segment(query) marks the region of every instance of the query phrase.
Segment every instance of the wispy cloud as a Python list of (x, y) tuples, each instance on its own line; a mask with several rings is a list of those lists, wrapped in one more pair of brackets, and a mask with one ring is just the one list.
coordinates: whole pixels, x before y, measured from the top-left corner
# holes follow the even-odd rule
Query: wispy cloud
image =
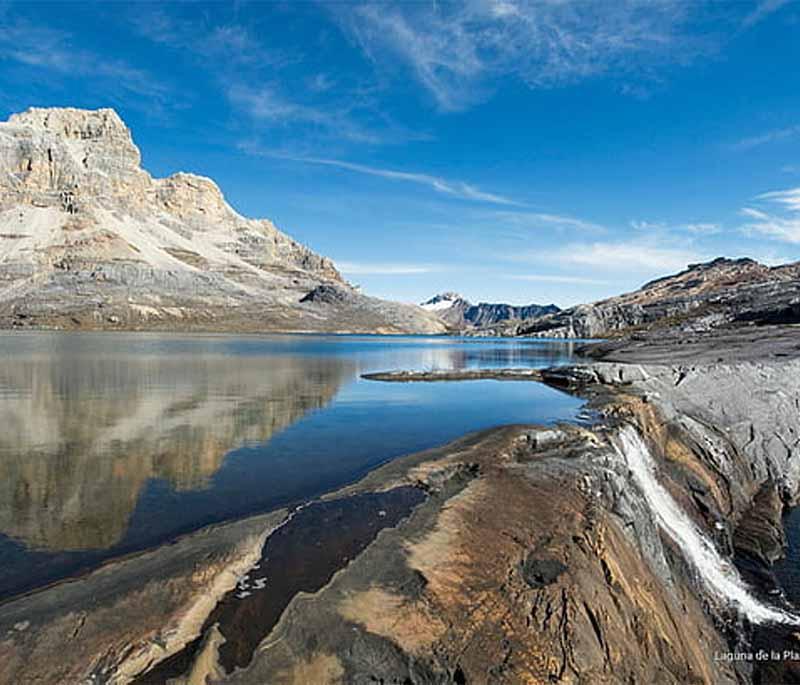
[(705, 221), (701, 221), (672, 224), (662, 221), (640, 220), (630, 220), (630, 226), (637, 232), (649, 236), (663, 239), (671, 235), (684, 234), (689, 234), (695, 236), (706, 236), (715, 235), (723, 232), (723, 227), (720, 223)]
[(661, 241), (634, 239), (621, 239), (612, 241), (574, 242), (555, 250), (519, 253), (510, 257), (513, 261), (563, 266), (572, 266), (595, 270), (601, 274), (615, 273), (634, 274), (660, 274), (681, 270), (691, 263), (703, 261), (708, 257), (686, 246), (677, 247)]
[(701, 222), (697, 223), (689, 223), (684, 226), (685, 230), (696, 235), (715, 235), (723, 232), (723, 228), (721, 224), (712, 222)]
[(349, 109), (337, 107), (333, 105), (315, 106), (292, 101), (281, 95), (275, 87), (265, 84), (255, 88), (239, 83), (228, 87), (227, 96), (230, 103), (253, 119), (273, 125), (297, 127), (304, 125), (349, 141), (374, 144), (383, 143), (383, 136), (358, 122)]
[(637, 66), (644, 72), (656, 62), (684, 62), (708, 47), (684, 28), (694, 6), (678, 0), (631, 0), (613, 3), (597, 0), (581, 2), (528, 2), (516, 0), (477, 0), (473, 2), (453, 3), (348, 4), (337, 5), (336, 14), (341, 24), (374, 63), (384, 66), (397, 62), (404, 64), (444, 111), (462, 109), (485, 95), (492, 81), (503, 75), (514, 75), (532, 87), (550, 87), (583, 79), (606, 72), (629, 73)]
[(371, 90), (341, 73), (334, 81), (328, 73), (311, 71), (303, 76), (304, 88), (287, 88), (286, 69), (307, 62), (307, 56), (298, 48), (279, 48), (251, 26), (236, 22), (236, 11), (225, 19), (225, 9), (212, 13), (183, 13), (173, 4), (168, 12), (158, 7), (138, 8), (132, 21), (136, 32), (154, 43), (174, 50), (182, 56), (195, 61), (223, 93), (240, 124), (245, 116), (256, 130), (286, 131), (297, 140), (311, 138), (371, 144), (396, 143), (424, 137), (397, 125), (379, 110)]
[[(92, 84), (99, 84), (107, 90), (113, 90), (116, 94), (144, 96), (148, 103), (165, 103), (171, 90), (151, 73), (110, 57), (96, 54), (80, 47), (70, 33), (37, 25), (9, 14), (7, 20), (0, 14), (0, 60), (8, 60), (27, 67), (57, 75), (61, 78), (76, 79), (91, 79)], [(136, 104), (135, 98), (128, 98), (129, 102)], [(146, 106), (139, 102), (140, 107)]]
[(744, 138), (730, 145), (730, 149), (740, 151), (744, 151), (765, 145), (794, 138), (800, 136), (800, 124), (787, 127), (775, 129), (756, 135)]
[(356, 173), (379, 177), (391, 180), (412, 183), (426, 186), (438, 193), (460, 199), (502, 205), (515, 205), (520, 206), (522, 204), (509, 198), (482, 190), (476, 186), (462, 181), (450, 180), (423, 173), (412, 172), (376, 167), (340, 160), (315, 157), (294, 156), (276, 152), (265, 151), (251, 144), (240, 145), (244, 151), (270, 157), (308, 164), (332, 167), (342, 169)]
[(591, 232), (606, 232), (605, 227), (593, 222), (567, 215), (542, 212), (523, 211), (497, 210), (492, 212), (491, 219), (495, 222), (501, 222), (522, 232), (523, 237), (530, 237), (531, 232), (543, 229), (572, 230)]
[(795, 188), (786, 190), (769, 192), (759, 195), (758, 199), (775, 202), (795, 212), (800, 212), (800, 188)]
[(742, 28), (749, 28), (753, 26), (790, 3), (791, 0), (761, 0), (756, 6), (742, 21)]
[(746, 207), (741, 210), (741, 215), (749, 220), (741, 227), (745, 233), (757, 233), (778, 240), (790, 243), (800, 243), (800, 187), (786, 190), (769, 192), (757, 196), (756, 201), (772, 206), (776, 205), (783, 211), (778, 213), (774, 210)]
[(174, 13), (168, 13), (162, 8), (155, 5), (137, 5), (131, 19), (131, 25), (142, 36), (156, 43), (187, 52), (200, 57), (226, 60), (221, 66), (227, 66), (230, 61), (239, 64), (274, 65), (286, 60), (284, 55), (275, 50), (267, 50), (248, 28), (235, 22), (214, 24), (209, 24), (203, 14), (199, 13), (185, 18)]
[(607, 280), (578, 276), (535, 274), (513, 274), (506, 277), (515, 280), (549, 283), (564, 284), (595, 285), (608, 285), (611, 281)]
[(339, 270), (346, 275), (416, 275), (441, 271), (443, 267), (433, 264), (382, 263), (366, 262), (368, 263), (341, 261), (335, 262)]

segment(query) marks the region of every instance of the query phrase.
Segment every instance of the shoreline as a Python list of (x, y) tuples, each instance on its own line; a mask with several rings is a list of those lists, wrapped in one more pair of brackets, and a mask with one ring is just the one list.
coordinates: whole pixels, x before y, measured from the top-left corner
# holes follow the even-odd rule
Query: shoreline
[(362, 379), (373, 381), (390, 382), (434, 382), (457, 381), (484, 380), (529, 381), (542, 381), (542, 374), (538, 369), (528, 368), (487, 368), (483, 369), (438, 370), (424, 371), (390, 371), (361, 374)]
[[(370, 677), (474, 678), (487, 671), (514, 682), (526, 674), (545, 679), (567, 673), (602, 681), (615, 672), (648, 683), (665, 671), (715, 685), (753, 678), (751, 662), (714, 659), (714, 655), (746, 651), (756, 634), (725, 598), (713, 595), (663, 536), (639, 491), (628, 482), (628, 468), (614, 447), (619, 426), (634, 425), (660, 463), (662, 485), (686, 513), (696, 530), (724, 549), (741, 530), (756, 542), (762, 528), (743, 525), (760, 486), (755, 475), (740, 477), (739, 449), (758, 449), (749, 442), (733, 450), (719, 442), (724, 467), (709, 468), (708, 456), (695, 450), (700, 441), (718, 439), (695, 419), (719, 403), (742, 402), (729, 388), (747, 387), (749, 377), (761, 379), (764, 397), (747, 396), (751, 418), (768, 422), (792, 420), (775, 402), (770, 384), (792, 383), (781, 358), (762, 351), (721, 350), (732, 361), (700, 361), (693, 367), (653, 362), (654, 350), (623, 355), (627, 362), (606, 361), (521, 374), (513, 369), (482, 371), (520, 380), (538, 380), (580, 395), (597, 417), (591, 428), (571, 422), (547, 426), (503, 426), (470, 434), (444, 445), (390, 460), (352, 483), (320, 496), (317, 502), (344, 502), (363, 493), (380, 493), (408, 485), (427, 494), (398, 525), (386, 528), (315, 593), (295, 595), (245, 667), (228, 674), (219, 671), (220, 633), (208, 632), (194, 666), (226, 683), (348, 682), (370, 662)], [(0, 623), (0, 676), (21, 684), (56, 675), (68, 682), (86, 667), (120, 685), (182, 648), (179, 643), (202, 638), (193, 600), (242, 558), (230, 552), (248, 531), (263, 530), (267, 514), (202, 529), (173, 544), (113, 562), (83, 577), (9, 602), (20, 621)], [(82, 616), (77, 631), (94, 635), (93, 654), (71, 663), (54, 663), (43, 656), (66, 622), (75, 631), (75, 610)], [(196, 583), (162, 608), (159, 622), (142, 621), (140, 603), (173, 588), (188, 568), (173, 560), (182, 553)], [(95, 596), (94, 587), (113, 576), (139, 579), (115, 584), (117, 591), (90, 611), (77, 596)], [(390, 381), (465, 380), (464, 372), (387, 372)], [(726, 413), (719, 426), (733, 442), (739, 441), (737, 424)], [(157, 556), (157, 574), (136, 574), (130, 570)], [(123, 634), (108, 634), (108, 611), (127, 627)], [(656, 641), (660, 655), (644, 663), (640, 654)], [(190, 550), (209, 549), (217, 556), (202, 562)], [(768, 453), (752, 452), (755, 465), (772, 458)], [(632, 617), (639, 616), (639, 628), (631, 633)], [(779, 335), (776, 339), (779, 352), (787, 342)], [(226, 547), (208, 540), (227, 539)], [(475, 607), (484, 607), (476, 623)]]

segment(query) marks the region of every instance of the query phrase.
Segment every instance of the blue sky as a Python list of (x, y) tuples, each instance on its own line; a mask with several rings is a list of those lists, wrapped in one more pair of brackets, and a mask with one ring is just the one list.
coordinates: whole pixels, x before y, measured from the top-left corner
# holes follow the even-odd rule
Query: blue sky
[(441, 290), (457, 290), (474, 301), (553, 302), (563, 306), (634, 289), (647, 280), (715, 256), (750, 256), (771, 263), (800, 260), (800, 1), (710, 2), (679, 0), (552, 1), (479, 0), (361, 4), (353, 2), (193, 3), (11, 3), (0, 0), (0, 119), (31, 106), (115, 107), (132, 129), (146, 168), (159, 177), (182, 169), (213, 177), (240, 213), (273, 219), (284, 231), (335, 260), (345, 275), (373, 295), (418, 302)]

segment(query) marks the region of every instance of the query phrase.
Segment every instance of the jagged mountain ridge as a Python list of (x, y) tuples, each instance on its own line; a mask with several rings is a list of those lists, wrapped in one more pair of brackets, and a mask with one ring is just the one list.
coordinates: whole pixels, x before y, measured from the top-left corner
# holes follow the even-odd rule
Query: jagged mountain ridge
[(589, 304), (581, 304), (535, 320), (506, 333), (539, 337), (588, 338), (623, 334), (642, 329), (674, 327), (689, 331), (701, 331), (737, 323), (800, 323), (800, 262), (770, 267), (748, 258), (732, 259), (721, 257), (704, 263), (692, 264), (679, 273), (650, 281), (635, 291)]
[[(271, 221), (244, 218), (226, 202), (220, 189), (211, 179), (183, 172), (158, 180), (141, 168), (141, 156), (126, 125), (113, 109), (33, 108), (0, 123), (0, 324), (13, 325), (148, 328), (177, 328), (399, 332), (441, 332), (445, 328), (433, 316), (416, 307), (385, 302), (362, 295), (345, 282), (332, 262), (279, 231)], [(339, 291), (336, 303), (301, 301), (304, 296), (322, 285)]]
[(420, 305), (422, 308), (435, 313), (451, 327), (459, 330), (468, 329), (482, 329), (506, 322), (513, 321), (519, 322), (559, 312), (559, 308), (552, 304), (546, 305), (533, 304), (520, 306), (498, 303), (482, 303), (472, 304), (456, 292), (446, 292), (436, 295)]

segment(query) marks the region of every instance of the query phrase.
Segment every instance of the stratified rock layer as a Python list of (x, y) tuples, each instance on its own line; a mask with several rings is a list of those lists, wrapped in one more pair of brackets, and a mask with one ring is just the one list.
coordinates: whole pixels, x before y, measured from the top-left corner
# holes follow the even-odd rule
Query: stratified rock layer
[[(0, 124), (0, 324), (104, 328), (179, 328), (266, 330), (330, 330), (440, 332), (445, 328), (435, 317), (416, 307), (384, 302), (361, 295), (345, 283), (332, 263), (278, 230), (271, 221), (245, 218), (232, 209), (213, 180), (184, 172), (156, 180), (140, 167), (140, 154), (126, 126), (113, 109), (90, 110), (66, 109), (31, 109)], [(336, 303), (300, 303), (303, 296), (321, 285), (338, 287), (347, 295)]]
[(770, 268), (751, 259), (731, 259), (719, 258), (706, 263), (691, 265), (680, 273), (651, 281), (636, 291), (589, 304), (582, 304), (506, 329), (504, 333), (539, 337), (580, 338), (606, 337), (654, 328), (690, 331), (709, 330), (740, 322), (753, 322), (757, 324), (800, 323), (800, 262)]

